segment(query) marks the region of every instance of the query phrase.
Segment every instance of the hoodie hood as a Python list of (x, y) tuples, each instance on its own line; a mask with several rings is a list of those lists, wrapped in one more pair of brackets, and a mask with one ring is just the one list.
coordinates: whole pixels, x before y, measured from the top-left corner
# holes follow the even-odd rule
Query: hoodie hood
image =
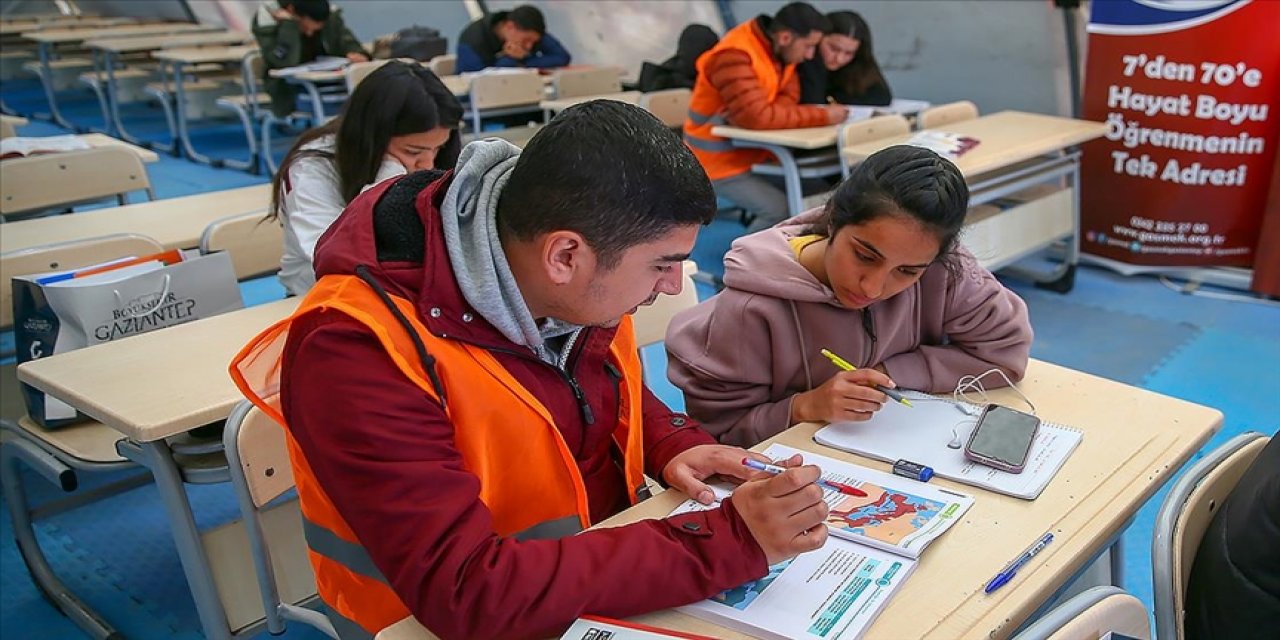
[(816, 208), (784, 221), (768, 229), (742, 237), (735, 241), (725, 258), (725, 286), (744, 292), (799, 302), (827, 303), (839, 307), (833, 291), (799, 263), (788, 240), (805, 234), (822, 219), (822, 208)]
[(277, 21), (274, 15), (281, 7), (277, 0), (266, 0), (260, 4), (255, 17), (255, 23), (257, 26), (264, 27), (275, 25)]

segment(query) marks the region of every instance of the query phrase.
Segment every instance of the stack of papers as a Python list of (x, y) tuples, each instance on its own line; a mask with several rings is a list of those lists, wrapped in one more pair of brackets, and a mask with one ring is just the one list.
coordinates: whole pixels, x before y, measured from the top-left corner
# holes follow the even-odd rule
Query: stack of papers
[(980, 141), (976, 138), (935, 130), (927, 130), (916, 133), (905, 144), (929, 149), (940, 155), (955, 159), (963, 155), (978, 145)]
[(346, 57), (339, 57), (323, 56), (311, 62), (292, 67), (282, 68), (274, 71), (275, 76), (291, 76), (311, 72), (317, 72), (336, 71), (344, 69), (351, 63)]

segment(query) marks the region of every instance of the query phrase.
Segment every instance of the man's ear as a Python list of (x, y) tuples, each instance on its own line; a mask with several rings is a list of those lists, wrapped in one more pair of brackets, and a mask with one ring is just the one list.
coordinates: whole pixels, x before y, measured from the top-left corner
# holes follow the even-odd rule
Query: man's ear
[(541, 263), (550, 281), (556, 285), (568, 284), (577, 276), (591, 271), (595, 264), (595, 257), (593, 252), (579, 233), (561, 229), (544, 235), (541, 240)]

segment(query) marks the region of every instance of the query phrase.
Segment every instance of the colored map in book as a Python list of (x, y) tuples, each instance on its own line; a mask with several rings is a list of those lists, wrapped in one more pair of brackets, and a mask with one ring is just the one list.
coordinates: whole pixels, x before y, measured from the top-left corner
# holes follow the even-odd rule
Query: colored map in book
[(947, 503), (897, 491), (889, 490), (872, 483), (863, 483), (857, 486), (867, 493), (866, 497), (840, 495), (838, 500), (831, 504), (828, 525), (834, 528), (846, 529), (851, 533), (897, 546), (904, 538), (925, 526), (946, 507)]
[(710, 601), (729, 606), (739, 610), (744, 610), (761, 594), (765, 591), (768, 587), (786, 568), (792, 561), (788, 560), (771, 566), (767, 575), (762, 578), (725, 591), (712, 597)]

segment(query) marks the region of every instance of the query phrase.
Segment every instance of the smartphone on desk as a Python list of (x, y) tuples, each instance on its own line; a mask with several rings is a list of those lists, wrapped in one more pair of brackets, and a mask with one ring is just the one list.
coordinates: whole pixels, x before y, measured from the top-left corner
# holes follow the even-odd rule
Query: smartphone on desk
[(965, 458), (978, 463), (1015, 474), (1023, 471), (1032, 444), (1040, 426), (1040, 420), (1036, 416), (995, 404), (990, 404), (985, 407), (964, 449)]

